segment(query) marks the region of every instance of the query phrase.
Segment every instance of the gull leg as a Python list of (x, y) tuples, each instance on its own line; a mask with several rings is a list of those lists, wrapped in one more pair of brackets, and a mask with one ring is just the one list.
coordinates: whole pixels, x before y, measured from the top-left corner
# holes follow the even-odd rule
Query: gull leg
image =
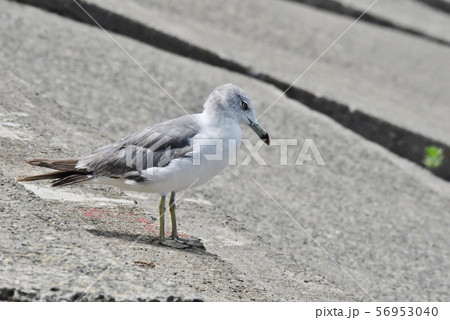
[(175, 211), (176, 207), (175, 200), (175, 192), (172, 192), (170, 197), (169, 204), (169, 209), (171, 217), (172, 229), (172, 234), (171, 236), (172, 240), (177, 240), (178, 238), (177, 226), (176, 219)]
[(160, 229), (159, 240), (162, 244), (165, 239), (165, 210), (166, 212), (165, 204), (165, 200), (166, 198), (164, 194), (161, 198), (159, 206), (159, 213), (160, 225)]
[[(168, 239), (165, 238), (165, 214), (166, 210), (165, 203), (166, 198), (164, 194), (161, 198), (161, 200), (159, 205), (160, 225), (160, 231), (159, 240), (161, 244), (171, 247), (179, 249), (189, 248), (191, 246), (177, 241), (176, 238)], [(176, 221), (174, 225), (175, 213), (175, 209), (170, 208), (170, 210), (172, 218), (172, 238), (173, 236), (173, 229), (175, 228), (176, 231)], [(169, 205), (172, 201), (172, 194), (170, 200)], [(173, 192), (173, 202), (175, 197)], [(177, 236), (177, 233), (175, 233), (175, 236)], [(172, 213), (172, 209), (173, 211), (173, 216)]]
[(175, 192), (172, 192), (170, 197), (169, 204), (169, 210), (171, 215), (172, 229), (172, 234), (171, 239), (181, 244), (191, 247), (197, 247), (205, 249), (204, 245), (203, 244), (200, 239), (195, 238), (191, 237), (187, 239), (181, 238), (179, 236), (177, 230), (176, 216), (175, 212), (176, 208), (175, 199)]
[(197, 247), (205, 249), (204, 245), (200, 240), (195, 238), (183, 239), (179, 238), (177, 230), (177, 227), (175, 211), (176, 207), (175, 202), (175, 192), (172, 192), (169, 201), (169, 210), (171, 215), (172, 229), (172, 235), (170, 239), (165, 239), (165, 214), (166, 210), (165, 203), (166, 197), (162, 196), (159, 206), (160, 222), (160, 229), (159, 242), (163, 245), (179, 249), (183, 249), (188, 248)]

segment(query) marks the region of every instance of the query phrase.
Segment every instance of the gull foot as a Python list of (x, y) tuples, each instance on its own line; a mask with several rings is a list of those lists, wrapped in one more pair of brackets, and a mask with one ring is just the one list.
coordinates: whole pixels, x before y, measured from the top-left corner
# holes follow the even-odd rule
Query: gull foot
[(159, 242), (163, 245), (174, 248), (179, 249), (184, 249), (192, 247), (187, 244), (185, 244), (176, 240), (170, 239), (166, 239), (162, 241)]
[(204, 245), (201, 241), (200, 239), (194, 237), (184, 238), (177, 237), (175, 241), (185, 244), (191, 247), (194, 247), (206, 250), (205, 246)]
[(160, 242), (163, 245), (178, 249), (197, 248), (201, 249), (206, 250), (205, 246), (204, 245), (201, 241), (200, 239), (194, 238), (179, 238), (179, 237), (175, 239), (166, 239)]

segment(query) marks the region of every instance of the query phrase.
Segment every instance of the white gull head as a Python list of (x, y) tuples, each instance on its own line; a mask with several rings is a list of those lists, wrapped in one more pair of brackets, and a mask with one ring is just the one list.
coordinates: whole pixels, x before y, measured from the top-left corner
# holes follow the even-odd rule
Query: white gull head
[(234, 84), (228, 83), (214, 89), (210, 94), (204, 104), (204, 109), (203, 113), (211, 119), (215, 119), (218, 121), (222, 121), (226, 119), (231, 119), (240, 124), (244, 124), (250, 126), (255, 133), (267, 144), (271, 143), (268, 133), (258, 124), (256, 117), (255, 108), (251, 100), (244, 91)]

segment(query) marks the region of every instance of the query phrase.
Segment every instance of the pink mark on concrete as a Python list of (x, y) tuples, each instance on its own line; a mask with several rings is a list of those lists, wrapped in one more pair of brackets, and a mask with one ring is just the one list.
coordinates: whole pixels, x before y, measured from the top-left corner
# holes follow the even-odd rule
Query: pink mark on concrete
[(152, 225), (150, 224), (146, 226), (146, 230), (150, 232), (151, 233), (155, 234), (159, 233), (159, 230), (154, 229)]
[(136, 221), (146, 224), (150, 224), (152, 223), (148, 220), (144, 218), (138, 217), (137, 216)]
[[(184, 238), (191, 237), (189, 235), (181, 232), (178, 232), (178, 236), (182, 238)], [(168, 237), (169, 237), (173, 234), (171, 232), (167, 232), (164, 234)]]
[(189, 237), (189, 235), (185, 233), (181, 232), (179, 232), (179, 236), (182, 237)]
[(78, 208), (78, 210), (82, 211), (86, 217), (87, 216), (93, 218), (103, 218), (109, 215), (109, 213), (105, 211), (97, 209), (91, 208)]
[(120, 212), (121, 214), (125, 214), (133, 216), (139, 216), (139, 213), (129, 212)]

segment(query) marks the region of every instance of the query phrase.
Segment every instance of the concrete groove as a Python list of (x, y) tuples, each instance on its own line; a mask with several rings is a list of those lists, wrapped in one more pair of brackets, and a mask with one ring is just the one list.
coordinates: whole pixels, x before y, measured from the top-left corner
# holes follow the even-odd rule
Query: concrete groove
[(450, 14), (450, 2), (448, 2), (441, 0), (415, 0), (417, 1), (425, 4), (433, 8), (441, 11), (445, 13)]
[[(442, 166), (431, 172), (450, 182), (450, 147), (445, 144), (374, 117), (357, 110), (353, 111), (346, 105), (324, 97), (320, 97), (309, 91), (296, 87), (292, 87), (286, 92), (286, 96), (298, 101), (310, 108), (326, 115), (342, 125), (367, 139), (380, 145), (394, 153), (411, 161), (423, 167), (424, 148), (433, 145), (442, 148), (447, 156), (444, 160)], [(236, 72), (259, 80), (272, 85), (283, 91), (291, 85), (289, 83), (279, 80), (269, 75), (256, 72), (249, 67), (221, 57), (215, 53), (197, 46), (128, 18), (95, 5), (79, 0), (78, 1), (99, 23), (105, 29), (134, 39), (163, 50), (214, 66)], [(72, 1), (60, 0), (47, 1), (39, 0), (9, 0), (21, 3), (32, 5), (74, 20), (96, 26), (94, 22)], [(316, 1), (302, 0), (294, 0), (309, 4)], [(361, 12), (357, 10), (343, 7), (352, 11), (359, 16)], [(322, 4), (330, 1), (318, 1), (317, 5)]]
[[(450, 46), (450, 42), (411, 28), (401, 26), (388, 20), (370, 13), (366, 13), (361, 18), (363, 21), (374, 24), (378, 26), (389, 28), (412, 35), (443, 45)], [(347, 6), (333, 0), (290, 0), (288, 1), (300, 3), (337, 14), (354, 18), (358, 18), (364, 11)], [(416, 0), (425, 3), (436, 8), (437, 7), (431, 4), (443, 2), (438, 0)], [(443, 6), (447, 5), (450, 6), (444, 2)]]

